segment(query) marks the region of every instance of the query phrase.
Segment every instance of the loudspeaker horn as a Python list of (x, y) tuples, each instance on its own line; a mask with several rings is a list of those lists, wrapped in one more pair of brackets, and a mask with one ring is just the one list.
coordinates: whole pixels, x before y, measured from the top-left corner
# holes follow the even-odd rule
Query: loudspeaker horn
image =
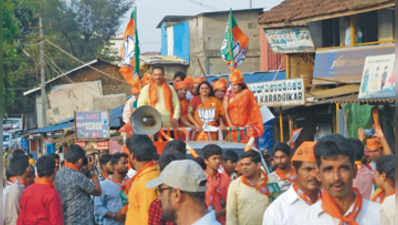
[(147, 106), (142, 106), (136, 109), (132, 116), (131, 115), (130, 122), (131, 124), (135, 134), (146, 135), (152, 135), (156, 133), (160, 130), (161, 126), (161, 117), (159, 112), (154, 108), (146, 105)]

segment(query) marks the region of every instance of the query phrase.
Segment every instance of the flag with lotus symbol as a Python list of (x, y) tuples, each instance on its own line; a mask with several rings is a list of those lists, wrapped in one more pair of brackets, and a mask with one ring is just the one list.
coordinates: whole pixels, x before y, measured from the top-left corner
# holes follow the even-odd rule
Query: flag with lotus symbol
[(226, 64), (231, 66), (231, 67), (235, 68), (246, 59), (246, 57), (248, 50), (248, 44), (249, 38), (239, 27), (234, 17), (231, 8), (227, 24), (225, 34), (221, 49), (221, 55)]
[(137, 26), (137, 12), (136, 7), (131, 14), (130, 20), (127, 26), (123, 36), (123, 44), (121, 47), (121, 63), (120, 72), (126, 81), (132, 86), (139, 80), (140, 63), (139, 61), (140, 53), (138, 37)]

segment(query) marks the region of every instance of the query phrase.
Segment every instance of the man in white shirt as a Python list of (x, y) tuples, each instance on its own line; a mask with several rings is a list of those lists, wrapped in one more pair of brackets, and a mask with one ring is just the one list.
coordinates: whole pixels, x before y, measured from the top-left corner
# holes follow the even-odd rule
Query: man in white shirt
[(316, 166), (314, 151), (315, 142), (303, 142), (295, 152), (291, 160), (295, 171), (296, 177), (295, 181), (288, 190), (276, 199), (267, 209), (264, 214), (262, 225), (287, 225), (294, 224), (299, 217), (303, 215), (301, 212), (309, 209), (311, 205), (315, 203), (318, 200), (320, 188), (320, 184), (317, 178), (318, 174), (318, 170)]
[(137, 104), (137, 108), (144, 105), (149, 105), (157, 109), (160, 113), (163, 127), (178, 127), (178, 121), (180, 117), (181, 111), (179, 100), (178, 96), (174, 88), (167, 83), (164, 72), (164, 68), (160, 66), (155, 66), (152, 70), (152, 79), (149, 84), (142, 88), (139, 95)]
[(358, 146), (354, 144), (348, 139), (338, 134), (335, 134), (322, 137), (315, 146), (315, 156), (320, 175), (319, 175), (322, 186), (322, 192), (320, 200), (309, 208), (306, 214), (296, 225), (337, 225), (341, 224), (358, 225), (375, 225), (380, 224), (380, 205), (369, 201), (363, 198), (358, 189), (352, 187), (353, 179), (356, 175), (356, 168), (354, 164), (354, 156), (355, 150)]
[(275, 145), (273, 152), (273, 161), (276, 167), (277, 167), (275, 171), (269, 174), (269, 178), (271, 182), (277, 182), (279, 186), (282, 193), (288, 190), (291, 185), (294, 181), (294, 170), (291, 165), (291, 161), (292, 151), (288, 145), (284, 143), (279, 143)]

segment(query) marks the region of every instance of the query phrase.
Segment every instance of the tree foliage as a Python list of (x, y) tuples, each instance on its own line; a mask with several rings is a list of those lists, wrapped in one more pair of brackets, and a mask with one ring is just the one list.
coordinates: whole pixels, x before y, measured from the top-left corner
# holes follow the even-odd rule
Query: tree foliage
[(50, 4), (46, 4), (47, 9), (45, 9), (46, 13), (45, 19), (47, 27), (47, 33), (55, 34), (56, 43), (60, 44), (75, 56), (86, 61), (91, 60), (98, 55), (106, 42), (109, 41), (119, 28), (121, 22), (121, 18), (132, 6), (133, 0), (86, 0), (60, 1), (47, 0), (54, 3)]
[(0, 3), (0, 80), (0, 105), (1, 113), (12, 111), (10, 110), (15, 102), (15, 98), (17, 94), (17, 87), (20, 80), (27, 74), (29, 66), (30, 66), (27, 58), (22, 55), (23, 41), (27, 34), (32, 31), (31, 21), (33, 20), (33, 12), (34, 6), (30, 0), (2, 0)]
[[(82, 61), (90, 61), (99, 56), (104, 47), (115, 34), (119, 28), (122, 16), (131, 8), (134, 0), (0, 0), (0, 78), (0, 108), (4, 109), (9, 114), (19, 114), (32, 111), (34, 106), (34, 99), (27, 98), (22, 95), (23, 91), (38, 86), (40, 78), (39, 67), (39, 28), (38, 19), (40, 15), (43, 20), (44, 38), (51, 41)], [(72, 69), (80, 64), (54, 47), (45, 44), (45, 62), (46, 80), (50, 79), (55, 76)]]

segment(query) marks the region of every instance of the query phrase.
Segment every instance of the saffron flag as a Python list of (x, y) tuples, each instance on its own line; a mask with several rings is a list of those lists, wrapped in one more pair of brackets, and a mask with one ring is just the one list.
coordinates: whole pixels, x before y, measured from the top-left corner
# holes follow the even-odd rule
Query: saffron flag
[(124, 42), (121, 48), (121, 63), (120, 72), (128, 84), (133, 87), (139, 84), (139, 74), (140, 68), (139, 57), (140, 53), (138, 37), (137, 26), (137, 20), (136, 18), (137, 14), (136, 7), (132, 13), (128, 24), (124, 33), (123, 38)]
[(224, 61), (229, 65), (234, 68), (235, 68), (241, 63), (245, 60), (248, 50), (248, 45), (249, 37), (244, 33), (242, 31), (238, 26), (236, 21), (232, 13), (232, 9), (231, 8), (227, 24), (225, 34), (221, 49), (221, 54)]

